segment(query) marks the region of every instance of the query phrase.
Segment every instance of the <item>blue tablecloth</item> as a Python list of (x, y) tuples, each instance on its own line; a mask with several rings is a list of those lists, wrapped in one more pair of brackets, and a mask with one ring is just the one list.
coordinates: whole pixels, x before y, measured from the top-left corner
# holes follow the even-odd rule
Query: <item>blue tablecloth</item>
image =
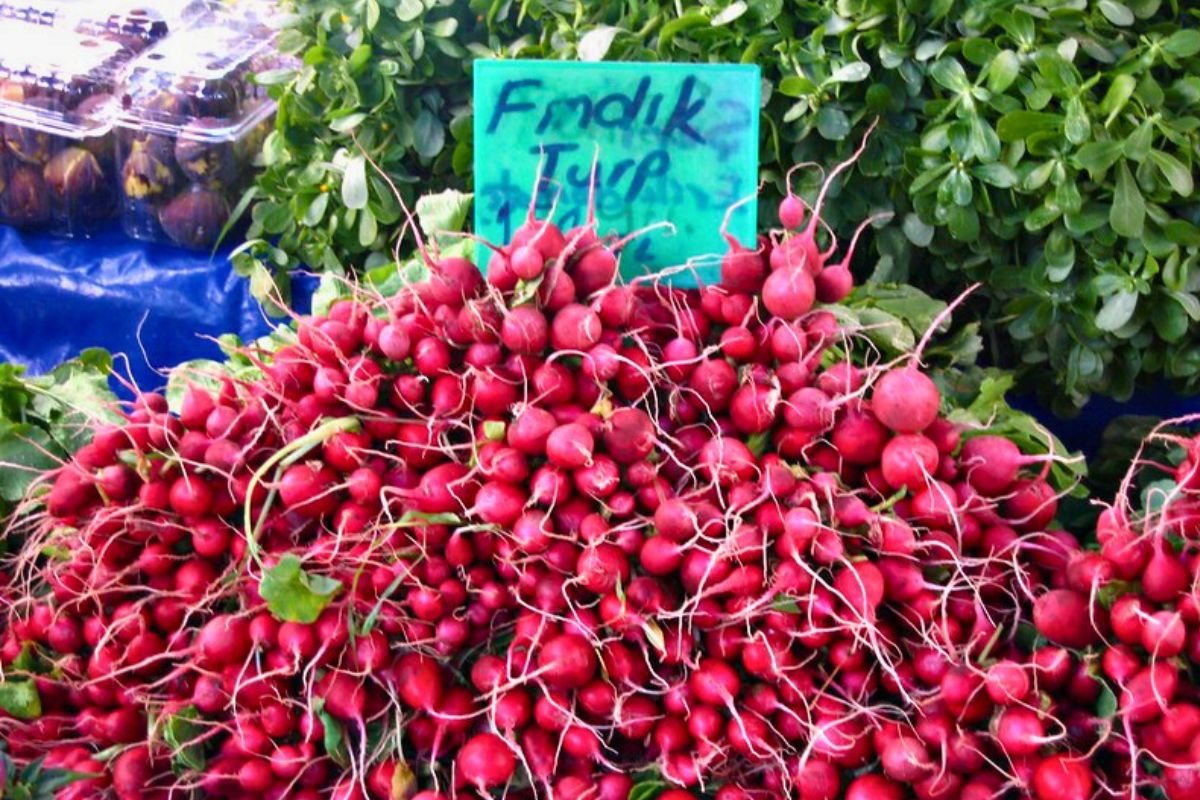
[[(59, 239), (0, 226), (0, 359), (26, 365), (32, 373), (43, 372), (90, 346), (128, 355), (132, 376), (142, 388), (157, 388), (165, 382), (164, 371), (187, 359), (220, 357), (219, 348), (207, 338), (235, 332), (245, 340), (266, 334), (277, 321), (269, 320), (249, 293), (249, 282), (232, 271), (227, 251), (212, 255), (131, 240), (114, 228), (88, 240)], [(312, 281), (300, 281), (295, 306), (306, 310), (310, 299)]]

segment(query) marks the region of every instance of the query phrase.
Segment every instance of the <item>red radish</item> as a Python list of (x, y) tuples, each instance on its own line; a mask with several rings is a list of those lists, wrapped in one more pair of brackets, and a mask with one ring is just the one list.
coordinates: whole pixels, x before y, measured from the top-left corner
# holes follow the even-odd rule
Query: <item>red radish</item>
[(995, 735), (1000, 746), (1009, 756), (1017, 757), (1034, 755), (1047, 741), (1045, 725), (1036, 711), (1020, 706), (1013, 706), (1004, 710), (996, 720)]
[(845, 800), (903, 800), (904, 790), (898, 785), (881, 776), (873, 774), (865, 774), (857, 778), (850, 783), (845, 796)]
[(553, 347), (560, 350), (586, 351), (598, 342), (602, 326), (600, 320), (594, 311), (580, 304), (571, 304), (559, 311), (555, 316), (551, 329), (550, 340)]
[(1027, 696), (1032, 686), (1028, 674), (1022, 666), (1012, 661), (1000, 661), (989, 668), (985, 684), (988, 695), (996, 704), (1007, 706), (1019, 702)]
[(1033, 614), (1034, 624), (1040, 633), (1052, 642), (1073, 648), (1083, 648), (1096, 642), (1098, 637), (1093, 624), (1094, 619), (1088, 599), (1079, 593), (1066, 589), (1058, 589), (1046, 593), (1035, 601)]
[(542, 678), (551, 688), (566, 689), (576, 689), (582, 687), (592, 680), (597, 670), (598, 662), (593, 646), (584, 638), (576, 634), (562, 634), (546, 642), (538, 655), (538, 667), (542, 674)]
[(816, 298), (816, 288), (811, 273), (801, 265), (774, 270), (766, 279), (762, 287), (763, 304), (769, 312), (779, 318), (788, 321), (794, 320), (804, 315), (811, 309)]
[(871, 409), (882, 424), (895, 433), (917, 433), (929, 427), (937, 417), (941, 399), (940, 392), (934, 382), (914, 366), (894, 368), (884, 373), (874, 384), (871, 400)]
[(1033, 784), (1038, 800), (1089, 800), (1093, 791), (1093, 781), (1087, 757), (1075, 757), (1060, 753), (1045, 758), (1039, 763), (1035, 772)]
[(203, 666), (216, 669), (241, 664), (249, 654), (251, 647), (248, 621), (243, 618), (238, 618), (227, 615), (221, 615), (212, 618), (200, 631), (196, 639), (198, 650), (197, 663)]
[(467, 741), (458, 752), (455, 762), (457, 772), (465, 782), (481, 791), (492, 788), (503, 786), (511, 780), (516, 768), (516, 760), (510, 745), (494, 734), (484, 733), (475, 736)]
[(884, 448), (881, 457), (881, 465), (884, 477), (888, 484), (897, 489), (903, 487), (915, 492), (925, 487), (937, 467), (939, 457), (937, 449), (932, 441), (918, 434), (901, 434), (892, 438)]

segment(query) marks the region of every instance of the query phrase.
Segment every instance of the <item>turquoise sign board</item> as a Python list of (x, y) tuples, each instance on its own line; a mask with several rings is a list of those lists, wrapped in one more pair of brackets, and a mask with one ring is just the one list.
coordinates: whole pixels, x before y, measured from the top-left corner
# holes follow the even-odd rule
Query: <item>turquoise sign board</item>
[(550, 215), (564, 231), (586, 221), (593, 162), (596, 176), (595, 199), (599, 234), (624, 234), (667, 220), (675, 229), (656, 229), (631, 242), (621, 256), (625, 276), (689, 264), (694, 268), (673, 275), (675, 285), (717, 282), (719, 257), (729, 246), (719, 233), (729, 208), (745, 200), (733, 213), (727, 230), (747, 247), (755, 244), (760, 71), (753, 65), (564, 62), (486, 59), (474, 63), (475, 232), (492, 242), (506, 242), (525, 219), (541, 161), (542, 179), (537, 201), (538, 218)]

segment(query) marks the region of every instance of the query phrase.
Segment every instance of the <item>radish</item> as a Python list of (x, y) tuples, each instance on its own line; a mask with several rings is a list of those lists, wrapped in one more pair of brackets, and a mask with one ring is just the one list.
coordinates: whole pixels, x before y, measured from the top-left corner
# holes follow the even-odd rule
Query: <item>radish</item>
[(929, 427), (937, 417), (941, 400), (940, 392), (932, 380), (913, 366), (894, 368), (884, 373), (874, 384), (871, 399), (871, 409), (882, 424), (895, 433), (904, 434), (917, 433)]
[(1033, 616), (1034, 624), (1040, 633), (1052, 642), (1073, 648), (1083, 648), (1096, 642), (1099, 638), (1092, 624), (1093, 614), (1087, 598), (1076, 592), (1065, 589), (1049, 591), (1037, 599), (1034, 605)]
[(553, 688), (566, 689), (578, 689), (590, 682), (596, 673), (598, 662), (595, 651), (587, 640), (576, 634), (562, 634), (547, 641), (538, 654), (538, 667), (546, 683)]
[(937, 467), (939, 459), (937, 448), (932, 441), (918, 434), (901, 434), (892, 438), (883, 449), (880, 459), (884, 478), (893, 488), (907, 488), (911, 492), (915, 492), (924, 487)]
[(1044, 759), (1039, 763), (1034, 774), (1033, 787), (1039, 800), (1088, 800), (1093, 794), (1093, 779), (1086, 760), (1072, 757), (1066, 754), (1055, 754)]
[(800, 265), (774, 270), (766, 279), (762, 287), (763, 304), (770, 313), (786, 321), (798, 319), (811, 309), (816, 298), (816, 287), (809, 271)]

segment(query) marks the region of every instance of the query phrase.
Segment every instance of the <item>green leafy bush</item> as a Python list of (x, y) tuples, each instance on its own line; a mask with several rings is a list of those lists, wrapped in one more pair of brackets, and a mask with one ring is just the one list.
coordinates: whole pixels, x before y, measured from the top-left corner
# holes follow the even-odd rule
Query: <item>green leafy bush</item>
[[(251, 237), (237, 261), (262, 290), (295, 266), (340, 272), (388, 263), (402, 227), (399, 203), (362, 153), (392, 176), (403, 193), (469, 186), (472, 157), (469, 60), (482, 57), (756, 62), (764, 75), (761, 163), (769, 214), (787, 166), (804, 160), (831, 164), (847, 154), (870, 118), (882, 119), (867, 153), (843, 182), (831, 222), (860, 219), (871, 210), (893, 209), (894, 221), (874, 233), (874, 261), (862, 267), (880, 281), (908, 281), (944, 296), (982, 281), (976, 301), (994, 362), (1018, 366), (1028, 378), (1054, 373), (1056, 381), (1035, 380), (1061, 412), (1077, 408), (1094, 392), (1126, 397), (1143, 376), (1166, 375), (1184, 390), (1200, 390), (1200, 229), (1200, 207), (1192, 200), (1200, 92), (1198, 11), (1156, 0), (1042, 0), (1020, 5), (992, 0), (711, 1), (682, 8), (666, 1), (476, 0), (376, 0), (347, 4), (324, 0), (299, 0), (283, 37), (283, 48), (303, 58), (302, 68), (260, 76), (281, 98), (279, 122), (264, 151), (265, 171), (255, 191)], [(798, 177), (799, 189), (813, 190), (816, 171)]]

